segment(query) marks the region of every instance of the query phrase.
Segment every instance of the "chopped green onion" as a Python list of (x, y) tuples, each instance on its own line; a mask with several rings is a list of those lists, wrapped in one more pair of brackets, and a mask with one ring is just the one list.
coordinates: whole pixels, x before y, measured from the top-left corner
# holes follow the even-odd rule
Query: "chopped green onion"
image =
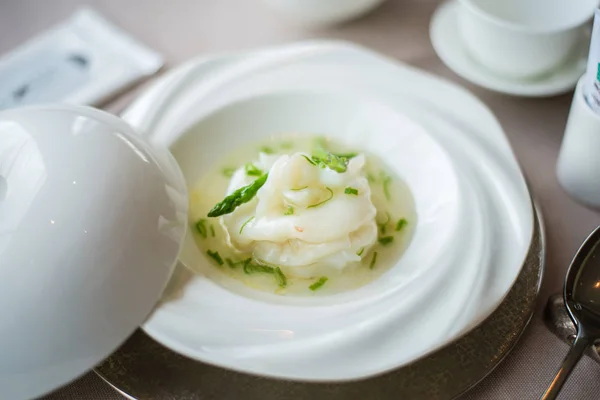
[(294, 213), (294, 208), (291, 206), (289, 206), (287, 210), (284, 214), (286, 216), (293, 215)]
[(285, 275), (284, 275), (279, 267), (276, 267), (274, 270), (275, 277), (278, 284), (282, 288), (287, 286), (287, 279)]
[(397, 222), (395, 230), (397, 231), (401, 231), (408, 223), (408, 222), (406, 219), (402, 218)]
[(252, 263), (252, 259), (248, 259), (243, 262), (244, 264), (243, 269), (246, 274), (263, 273), (274, 274), (276, 280), (279, 286), (283, 288), (287, 286), (287, 279), (286, 277), (278, 266), (271, 266)]
[(384, 173), (385, 172), (381, 172), (382, 183), (383, 187), (384, 194), (388, 202), (391, 198), (391, 196), (389, 190), (389, 186), (392, 181), (392, 178)]
[(356, 253), (359, 257), (360, 256), (362, 255), (364, 251), (364, 247), (363, 247)]
[(350, 187), (346, 187), (344, 192), (345, 194), (354, 195), (358, 195), (358, 190), (354, 188)]
[[(348, 153), (335, 153), (330, 151), (328, 143), (326, 138), (322, 137), (318, 137), (315, 141), (314, 152), (320, 154), (329, 153), (339, 158), (343, 159), (347, 159), (346, 161), (357, 156), (359, 154), (354, 152)], [(319, 155), (316, 157), (320, 157)]]
[(215, 230), (213, 225), (211, 224), (210, 226), (211, 236), (214, 237), (216, 236)]
[(244, 222), (240, 229), (239, 234), (242, 234), (242, 232), (246, 225), (252, 221), (255, 217), (256, 216), (253, 216), (249, 218), (249, 219)]
[(329, 201), (333, 198), (333, 191), (328, 187), (324, 187), (329, 191), (330, 195), (327, 199), (326, 199), (316, 204), (310, 205), (306, 208), (312, 208), (317, 207)]
[(324, 276), (317, 281), (309, 286), (309, 288), (311, 291), (315, 291), (324, 285), (328, 280), (328, 278)]
[(312, 159), (321, 169), (326, 167), (339, 173), (346, 172), (349, 159), (357, 155), (355, 153), (343, 154), (335, 154), (329, 151), (327, 140), (322, 137), (316, 139), (312, 156)]
[(372, 269), (373, 269), (376, 263), (377, 259), (378, 252), (374, 252), (373, 255), (369, 268)]
[(302, 155), (302, 157), (303, 157), (312, 165), (316, 166), (317, 164), (311, 159), (307, 156), (306, 155)]
[(291, 188), (290, 190), (295, 191), (300, 191), (308, 188), (308, 186), (304, 186), (304, 187), (295, 188)]
[(272, 154), (274, 153), (273, 149), (267, 146), (265, 146), (261, 148), (260, 151), (266, 154)]
[(251, 260), (251, 258), (245, 259), (247, 260), (242, 260), (237, 262), (233, 262), (231, 259), (227, 258), (226, 257), (225, 261), (229, 267), (233, 269), (237, 268), (238, 265), (249, 263)]
[(236, 170), (235, 168), (231, 168), (227, 167), (222, 170), (223, 175), (226, 177), (231, 178)]
[(244, 264), (244, 271), (246, 274), (261, 273), (274, 273), (275, 269), (273, 267), (256, 264), (255, 264), (249, 261), (251, 260), (247, 260)]
[(249, 163), (245, 165), (245, 171), (248, 176), (260, 176), (263, 174), (262, 170), (261, 170), (251, 163)]
[(328, 168), (336, 172), (341, 173), (346, 172), (349, 160), (344, 157), (339, 157), (335, 155), (324, 150), (318, 150), (313, 154), (312, 159), (321, 169)]
[(201, 219), (197, 221), (195, 225), (196, 229), (199, 233), (199, 234), (205, 238), (207, 238), (207, 234), (206, 221), (205, 219)]
[(225, 197), (226, 198), (213, 207), (209, 212), (207, 216), (210, 217), (216, 217), (231, 213), (239, 206), (252, 200), (260, 188), (264, 185), (268, 178), (268, 172), (252, 183), (238, 189), (231, 194)]
[(351, 159), (357, 156), (359, 154), (357, 153), (332, 153), (338, 157), (343, 158)]
[(215, 251), (216, 252), (210, 251), (212, 250), (207, 250), (207, 255), (217, 262), (219, 266), (221, 266), (225, 263), (224, 262), (219, 253)]
[(370, 173), (368, 173), (367, 176), (368, 181), (371, 183), (376, 183), (377, 181), (374, 175)]
[(385, 236), (387, 237), (382, 237), (378, 239), (378, 241), (381, 245), (385, 246), (393, 242), (394, 238), (393, 236)]

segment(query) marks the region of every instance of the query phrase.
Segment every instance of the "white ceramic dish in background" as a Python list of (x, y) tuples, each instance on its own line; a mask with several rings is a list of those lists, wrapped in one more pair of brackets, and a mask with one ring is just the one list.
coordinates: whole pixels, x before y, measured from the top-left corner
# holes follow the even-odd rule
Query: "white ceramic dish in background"
[(458, 20), (460, 5), (457, 0), (450, 0), (439, 7), (432, 18), (430, 28), (430, 37), (435, 51), (443, 62), (456, 73), (465, 79), (479, 86), (495, 91), (512, 95), (528, 97), (540, 97), (551, 96), (568, 92), (574, 88), (580, 76), (585, 72), (589, 37), (584, 34), (577, 51), (573, 54), (573, 58), (560, 67), (546, 75), (533, 79), (513, 79), (501, 76), (496, 74), (476, 61), (467, 51), (460, 37)]
[(131, 127), (115, 116), (87, 107), (47, 105), (0, 112), (0, 174), (6, 192), (0, 198), (0, 302), (4, 307), (0, 321), (0, 398), (17, 400), (36, 398), (88, 371), (117, 348), (147, 317), (158, 300), (171, 274), (184, 237), (188, 202), (185, 183), (178, 167), (168, 151), (152, 149)]
[[(322, 128), (334, 135), (348, 135), (348, 140), (374, 149), (410, 183), (424, 214), (420, 215), (414, 240), (400, 265), (361, 290), (323, 299), (327, 305), (315, 305), (314, 299), (292, 305), (268, 295), (259, 299), (234, 294), (201, 275), (192, 275), (183, 270), (170, 287), (180, 295), (161, 304), (143, 327), (154, 339), (175, 350), (198, 360), (249, 373), (300, 380), (346, 380), (370, 376), (409, 363), (467, 332), (491, 313), (502, 301), (520, 270), (530, 242), (533, 217), (528, 190), (504, 134), (492, 114), (476, 98), (456, 86), (353, 45), (334, 42), (310, 42), (276, 49), (194, 60), (166, 75), (124, 113), (124, 118), (135, 126), (146, 127), (153, 119), (150, 141), (172, 147), (190, 184), (217, 159), (219, 151), (283, 131)], [(420, 256), (426, 249), (424, 239), (434, 231), (452, 232), (450, 238), (439, 236), (440, 265), (432, 265), (436, 255), (424, 258), (424, 264), (411, 264), (411, 253)], [(386, 151), (383, 141), (403, 139), (407, 146), (423, 146), (409, 154), (395, 146), (397, 155)], [(187, 242), (181, 257), (186, 262), (205, 262), (191, 241)], [(459, 217), (451, 226), (437, 226), (444, 219), (436, 215), (433, 196), (438, 196), (438, 208)], [(446, 165), (446, 189), (437, 190), (442, 183), (422, 170), (428, 167), (435, 171)], [(454, 210), (455, 195), (451, 195), (453, 175), (457, 179), (459, 211)], [(259, 60), (277, 60), (252, 67), (244, 67)], [(154, 120), (156, 104), (161, 104), (159, 120)], [(409, 163), (417, 172), (408, 171), (404, 163)], [(228, 76), (232, 79), (219, 81), (219, 76)], [(399, 130), (394, 136), (385, 129)], [(448, 154), (452, 168), (443, 158)]]
[(597, 0), (471, 0), (459, 0), (460, 5), (458, 15), (460, 36), (465, 47), (472, 57), (492, 72), (503, 77), (515, 79), (534, 78), (548, 73), (565, 63), (578, 48), (583, 37), (582, 32), (598, 5)]
[(320, 25), (335, 24), (347, 21), (361, 16), (369, 12), (381, 4), (384, 0), (261, 0), (270, 6), (284, 14), (303, 23), (313, 25)]

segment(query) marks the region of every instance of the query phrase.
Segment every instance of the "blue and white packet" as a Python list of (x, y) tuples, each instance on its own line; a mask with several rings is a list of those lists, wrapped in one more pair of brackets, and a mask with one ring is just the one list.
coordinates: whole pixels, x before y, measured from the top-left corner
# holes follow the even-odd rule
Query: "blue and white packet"
[(35, 37), (16, 49), (0, 58), (0, 110), (39, 103), (56, 102), (89, 105), (97, 105), (140, 79), (153, 75), (165, 64), (162, 56), (139, 42), (122, 30), (107, 21), (93, 10), (85, 8), (78, 11), (66, 21)]

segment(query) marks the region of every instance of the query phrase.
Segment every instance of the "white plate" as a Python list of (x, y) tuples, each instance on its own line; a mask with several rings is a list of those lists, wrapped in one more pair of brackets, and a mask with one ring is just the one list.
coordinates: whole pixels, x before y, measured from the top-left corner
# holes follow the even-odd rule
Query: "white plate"
[[(374, 150), (407, 181), (417, 200), (418, 224), (413, 241), (399, 264), (373, 283), (353, 292), (324, 298), (326, 304), (319, 305), (312, 299), (299, 302), (267, 295), (244, 297), (222, 288), (206, 276), (186, 274), (182, 269), (170, 287), (179, 291), (180, 297), (160, 304), (143, 328), (155, 339), (174, 350), (201, 361), (249, 373), (300, 380), (322, 381), (355, 379), (374, 375), (409, 363), (465, 333), (490, 314), (504, 298), (520, 270), (532, 235), (533, 216), (527, 187), (500, 126), (488, 109), (469, 93), (446, 82), (353, 45), (334, 42), (313, 42), (228, 56), (193, 60), (167, 75), (126, 111), (124, 118), (136, 126), (152, 128), (151, 140), (171, 147), (190, 184), (218, 159), (219, 151), (283, 131), (325, 131)], [(205, 262), (190, 239), (180, 258), (186, 262)]]
[(588, 38), (582, 38), (581, 46), (571, 60), (553, 72), (535, 79), (525, 80), (517, 80), (499, 76), (490, 71), (473, 59), (468, 53), (461, 40), (458, 27), (458, 15), (460, 4), (457, 0), (450, 0), (439, 7), (432, 18), (430, 28), (430, 38), (435, 51), (442, 61), (459, 76), (475, 84), (493, 91), (519, 96), (530, 97), (540, 97), (551, 96), (564, 93), (572, 90), (586, 69), (587, 50)]

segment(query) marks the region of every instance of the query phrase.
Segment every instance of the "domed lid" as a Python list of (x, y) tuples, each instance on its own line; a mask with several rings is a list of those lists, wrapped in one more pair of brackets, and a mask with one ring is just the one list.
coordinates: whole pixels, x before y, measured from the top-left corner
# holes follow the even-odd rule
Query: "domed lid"
[(115, 350), (150, 314), (171, 275), (186, 230), (188, 201), (185, 182), (175, 161), (166, 149), (154, 149), (118, 117), (90, 108), (63, 105), (31, 107), (0, 112), (0, 304), (4, 307), (0, 313), (0, 397), (14, 399), (33, 398), (59, 387), (87, 371)]

